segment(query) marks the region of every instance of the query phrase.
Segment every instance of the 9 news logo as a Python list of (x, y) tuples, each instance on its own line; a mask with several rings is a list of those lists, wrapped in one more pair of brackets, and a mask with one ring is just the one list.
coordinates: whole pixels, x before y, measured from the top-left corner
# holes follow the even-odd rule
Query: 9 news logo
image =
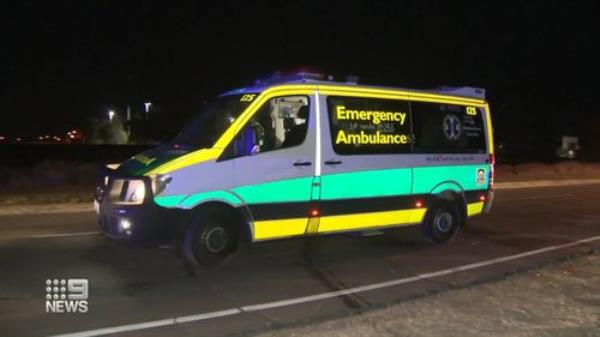
[(89, 287), (87, 279), (46, 279), (45, 285), (46, 297), (46, 313), (86, 313), (88, 310), (88, 294)]

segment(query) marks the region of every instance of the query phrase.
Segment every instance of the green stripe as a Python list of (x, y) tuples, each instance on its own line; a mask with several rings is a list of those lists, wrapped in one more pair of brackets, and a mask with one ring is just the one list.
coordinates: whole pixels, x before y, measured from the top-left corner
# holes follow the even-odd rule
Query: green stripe
[(410, 188), (411, 172), (410, 168), (397, 169), (375, 170), (333, 174), (322, 176), (321, 197), (322, 200), (329, 200), (349, 198), (357, 198), (378, 197), (400, 195), (407, 195), (411, 193)]
[(310, 200), (313, 177), (306, 177), (283, 180), (253, 185), (248, 185), (234, 188), (234, 192), (242, 198), (247, 204), (268, 203), (282, 202), (305, 201)]
[(313, 184), (311, 200), (319, 200), (320, 198), (320, 193), (321, 187), (320, 187), (322, 182), (321, 177), (314, 177), (312, 184)]
[(212, 191), (208, 192), (203, 192), (191, 195), (187, 198), (181, 202), (180, 206), (184, 208), (191, 208), (203, 202), (216, 200), (221, 201), (227, 202), (233, 206), (238, 206), (242, 204), (242, 201), (231, 193), (226, 191)]
[[(432, 193), (434, 189), (442, 182), (452, 182), (458, 184), (462, 190), (471, 190), (486, 189), (488, 186), (488, 164), (481, 164), (479, 165), (459, 165), (447, 166), (425, 167), (415, 167), (413, 170), (413, 194), (419, 194)], [(476, 174), (478, 169), (485, 169), (485, 183), (477, 183), (477, 178)]]
[[(487, 175), (489, 164), (463, 165), (374, 170), (324, 175), (319, 178), (308, 177), (296, 178), (238, 187), (233, 189), (234, 194), (226, 191), (215, 191), (203, 192), (191, 195), (158, 196), (154, 199), (157, 204), (164, 207), (178, 207), (191, 208), (203, 202), (211, 200), (219, 200), (227, 202), (234, 206), (239, 206), (244, 202), (248, 204), (256, 204), (290, 202), (318, 200), (319, 191), (322, 200), (330, 200), (354, 198), (363, 198), (435, 193), (448, 189), (457, 190), (472, 190), (487, 189), (489, 181)], [(486, 171), (484, 184), (477, 183), (477, 169), (482, 169)], [(318, 187), (312, 189), (313, 182), (320, 182), (320, 191)], [(414, 177), (411, 191), (411, 177)]]
[(184, 199), (187, 195), (172, 195), (170, 196), (158, 196), (154, 198), (154, 202), (160, 206), (165, 207), (174, 207), (178, 205), (180, 201)]

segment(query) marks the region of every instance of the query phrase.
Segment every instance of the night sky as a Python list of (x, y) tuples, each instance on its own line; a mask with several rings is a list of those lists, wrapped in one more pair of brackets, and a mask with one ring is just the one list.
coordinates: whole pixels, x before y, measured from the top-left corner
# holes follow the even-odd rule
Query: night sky
[(460, 1), (401, 1), (331, 2), (275, 1), (261, 2), (199, 1), (195, 2), (101, 1), (14, 1), (0, 4), (2, 40), (0, 64), (2, 115), (0, 134), (17, 135), (36, 135), (43, 132), (61, 132), (78, 125), (91, 116), (105, 114), (110, 107), (122, 112), (128, 103), (141, 110), (144, 99), (154, 102), (165, 115), (184, 116), (197, 111), (202, 101), (226, 90), (244, 85), (275, 70), (307, 66), (329, 73), (358, 75), (362, 83), (418, 88), (469, 85), (487, 88), (499, 139), (590, 133), (593, 127), (600, 127), (599, 116), (592, 91), (597, 81), (597, 39), (598, 5), (593, 2), (571, 1), (464, 2)]

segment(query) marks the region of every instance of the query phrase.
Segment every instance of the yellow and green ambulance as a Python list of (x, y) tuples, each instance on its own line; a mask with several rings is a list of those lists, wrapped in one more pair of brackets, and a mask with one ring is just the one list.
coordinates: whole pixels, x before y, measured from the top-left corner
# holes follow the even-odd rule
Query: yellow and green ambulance
[(106, 170), (97, 189), (95, 202), (101, 228), (107, 237), (132, 244), (155, 245), (177, 242), (188, 261), (194, 265), (212, 265), (235, 251), (241, 243), (346, 232), (360, 232), (414, 225), (421, 226), (425, 235), (434, 242), (444, 242), (454, 237), (469, 217), (489, 211), (493, 198), (494, 156), (490, 110), (482, 89), (467, 87), (427, 91), (379, 87), (323, 80), (320, 74), (301, 73), (259, 81), (253, 86), (224, 93), (211, 103), (170, 142), (135, 156), (114, 168)]

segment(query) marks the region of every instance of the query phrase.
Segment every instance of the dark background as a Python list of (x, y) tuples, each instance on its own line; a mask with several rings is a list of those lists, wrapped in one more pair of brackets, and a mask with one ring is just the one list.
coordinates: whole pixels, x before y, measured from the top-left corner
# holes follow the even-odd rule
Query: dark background
[(600, 129), (600, 115), (593, 100), (597, 77), (597, 25), (598, 5), (592, 1), (477, 1), (343, 1), (337, 2), (309, 1), (195, 1), (87, 1), (70, 2), (48, 1), (3, 2), (0, 6), (2, 45), (0, 49), (1, 111), (0, 134), (12, 136), (32, 136), (47, 132), (61, 132), (80, 125), (90, 117), (104, 115), (110, 107), (123, 112), (126, 103), (141, 111), (144, 100), (150, 100), (159, 108), (165, 130), (176, 130), (206, 99), (226, 90), (244, 85), (275, 70), (309, 66), (327, 73), (359, 75), (361, 83), (418, 88), (471, 85), (487, 88), (498, 141), (527, 148), (524, 152), (552, 148), (560, 135), (578, 135), (589, 157), (600, 150), (597, 133)]

